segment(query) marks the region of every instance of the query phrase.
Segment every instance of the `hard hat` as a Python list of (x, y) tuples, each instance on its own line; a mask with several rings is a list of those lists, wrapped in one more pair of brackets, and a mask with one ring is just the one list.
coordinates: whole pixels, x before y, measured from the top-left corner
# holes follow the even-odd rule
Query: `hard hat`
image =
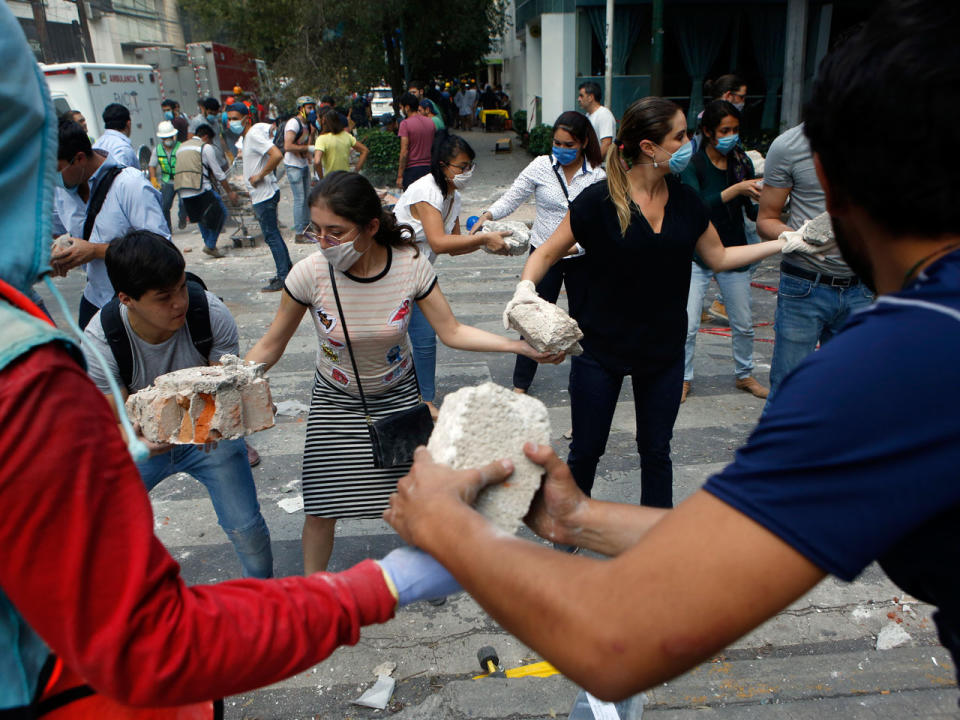
[(297, 108), (300, 108), (307, 104), (311, 104), (316, 105), (316, 101), (313, 97), (309, 96), (301, 96), (297, 98)]
[(236, 95), (241, 94), (243, 91), (241, 86), (237, 85), (233, 87), (233, 93)]
[(157, 127), (157, 137), (164, 139), (173, 137), (177, 135), (177, 129), (173, 126), (172, 122), (164, 120), (159, 123)]

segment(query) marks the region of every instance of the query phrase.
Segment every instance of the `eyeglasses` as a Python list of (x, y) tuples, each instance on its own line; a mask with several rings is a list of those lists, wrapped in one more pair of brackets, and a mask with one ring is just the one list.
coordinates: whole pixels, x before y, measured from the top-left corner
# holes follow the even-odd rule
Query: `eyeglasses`
[(730, 90), (729, 94), (732, 98), (736, 98), (739, 101), (743, 101), (745, 98), (746, 94), (744, 93), (738, 93), (731, 91)]
[(464, 165), (460, 165), (453, 163), (448, 163), (448, 166), (454, 168), (458, 169), (462, 172), (466, 172), (471, 171), (475, 168), (475, 162), (470, 162)]
[(355, 230), (359, 230), (359, 225), (351, 230), (322, 234), (320, 230), (312, 221), (302, 233), (311, 241), (319, 243), (323, 239), (329, 246), (335, 246), (347, 241), (347, 236)]

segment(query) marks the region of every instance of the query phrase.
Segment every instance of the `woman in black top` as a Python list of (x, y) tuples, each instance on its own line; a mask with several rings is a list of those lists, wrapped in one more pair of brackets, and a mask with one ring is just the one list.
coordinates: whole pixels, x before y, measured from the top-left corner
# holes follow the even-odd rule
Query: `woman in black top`
[[(572, 358), (570, 384), (573, 439), (567, 461), (580, 488), (589, 495), (598, 462), (603, 454), (624, 376), (632, 377), (641, 470), (641, 504), (662, 507), (672, 507), (672, 468), (669, 445), (681, 395), (690, 267), (695, 251), (714, 271), (726, 271), (761, 260), (784, 249), (783, 239), (725, 249), (698, 194), (671, 174), (682, 172), (691, 157), (684, 114), (676, 104), (656, 96), (637, 100), (624, 114), (617, 140), (611, 145), (606, 158), (607, 180), (587, 188), (571, 204), (569, 212), (551, 238), (529, 257), (513, 302), (544, 302), (535, 296), (533, 285), (578, 242), (586, 250), (583, 268), (569, 294), (571, 314), (584, 332), (583, 355)], [(787, 250), (810, 252), (813, 248), (798, 242)]]

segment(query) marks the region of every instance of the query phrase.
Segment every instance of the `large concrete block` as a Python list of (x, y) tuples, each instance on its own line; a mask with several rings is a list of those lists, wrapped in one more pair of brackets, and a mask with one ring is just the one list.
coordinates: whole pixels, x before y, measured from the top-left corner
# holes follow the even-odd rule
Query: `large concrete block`
[(547, 352), (554, 353), (563, 352), (569, 355), (578, 355), (582, 353), (582, 348), (578, 341), (583, 338), (583, 334), (576, 322), (563, 309), (552, 303), (543, 301), (534, 303), (520, 303), (511, 308), (507, 314), (510, 327), (519, 332), (526, 341), (539, 352)]
[(808, 221), (803, 227), (803, 239), (810, 244), (821, 246), (831, 243), (835, 240), (832, 221), (828, 213), (824, 212)]
[(540, 484), (543, 469), (525, 457), (523, 450), (524, 443), (550, 444), (550, 424), (547, 410), (542, 402), (528, 395), (518, 394), (488, 381), (480, 386), (463, 388), (445, 397), (438, 419), (427, 446), (435, 461), (460, 469), (477, 468), (506, 457), (514, 463), (515, 471), (507, 482), (487, 488), (478, 497), (474, 507), (504, 532), (513, 533), (518, 529)]
[(197, 444), (225, 439), (234, 439), (274, 426), (271, 394), (268, 381), (262, 377), (265, 365), (258, 363), (245, 363), (235, 356), (225, 355), (218, 366), (187, 368), (156, 377), (153, 385), (143, 389), (128, 398), (125, 406), (132, 421), (140, 424), (144, 437), (153, 442), (181, 444)]
[[(489, 221), (483, 224), (482, 230), (485, 232), (511, 232), (512, 235), (505, 237), (504, 240), (509, 250), (508, 254), (513, 256), (522, 255), (528, 252), (530, 243), (529, 239), (531, 230), (525, 223), (517, 221)], [(484, 248), (487, 253), (492, 252)]]

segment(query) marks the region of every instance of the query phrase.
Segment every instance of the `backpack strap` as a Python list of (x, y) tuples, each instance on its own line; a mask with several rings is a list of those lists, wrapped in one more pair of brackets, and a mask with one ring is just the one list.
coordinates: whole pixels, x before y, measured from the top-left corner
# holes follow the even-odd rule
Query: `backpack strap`
[(96, 218), (102, 208), (105, 199), (116, 178), (125, 168), (118, 166), (114, 166), (105, 171), (90, 199), (83, 228), (83, 239), (89, 241)]
[(119, 374), (124, 387), (129, 391), (132, 382), (133, 358), (131, 342), (122, 320), (119, 299), (115, 296), (100, 309), (100, 321), (105, 337), (117, 364)]
[(186, 321), (193, 344), (199, 353), (209, 362), (209, 358), (213, 345), (213, 340), (209, 306), (204, 285), (196, 276), (190, 277), (193, 273), (188, 273), (187, 285), (189, 297), (189, 304), (186, 316)]

